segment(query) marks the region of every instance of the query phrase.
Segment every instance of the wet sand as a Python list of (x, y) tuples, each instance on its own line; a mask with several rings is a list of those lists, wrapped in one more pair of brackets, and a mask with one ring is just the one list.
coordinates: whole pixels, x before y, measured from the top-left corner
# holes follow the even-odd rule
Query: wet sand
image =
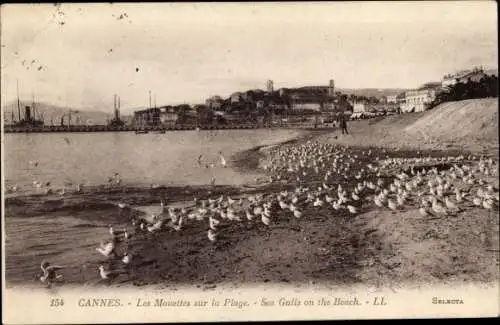
[[(436, 282), (488, 283), (497, 279), (498, 255), (498, 226), (494, 225), (499, 210), (489, 214), (480, 209), (471, 208), (458, 219), (447, 218), (423, 220), (415, 207), (397, 213), (377, 210), (372, 203), (359, 203), (359, 214), (354, 216), (344, 209), (333, 213), (330, 207), (304, 208), (302, 218), (295, 218), (288, 212), (281, 212), (273, 207), (273, 221), (268, 227), (258, 220), (238, 222), (222, 220), (216, 242), (207, 240), (208, 221), (188, 220), (179, 232), (169, 228), (157, 233), (132, 231), (132, 238), (117, 244), (117, 249), (122, 252), (127, 251), (133, 256), (132, 264), (125, 266), (118, 260), (92, 262), (86, 264), (82, 275), (82, 266), (78, 265), (65, 273), (67, 283), (95, 286), (140, 286), (146, 288), (173, 288), (186, 285), (211, 289), (228, 284), (293, 284), (300, 285), (322, 283), (353, 286), (421, 285)], [(50, 200), (43, 196), (6, 199), (6, 215), (12, 218), (48, 214), (54, 216), (71, 214), (76, 217), (88, 220), (97, 219), (101, 222), (126, 224), (140, 215), (136, 210), (117, 208), (116, 203), (124, 201), (133, 206), (157, 205), (161, 198), (168, 197), (168, 204), (193, 205), (195, 197), (199, 199), (217, 198), (222, 194), (236, 199), (250, 195), (275, 193), (295, 187), (293, 174), (288, 181), (255, 184), (239, 187), (224, 186), (170, 187), (149, 188), (101, 187), (87, 189), (82, 193)], [(464, 150), (388, 150), (378, 147), (371, 147), (374, 156), (358, 160), (347, 175), (336, 175), (333, 181), (351, 189), (356, 183), (355, 173), (373, 161), (373, 157), (438, 157), (467, 154)], [(273, 154), (273, 149), (300, 145), (310, 140), (319, 141), (336, 141), (329, 135), (315, 131), (274, 148), (258, 147), (234, 156), (234, 167), (240, 170), (254, 170)], [(96, 270), (100, 263), (120, 273), (116, 280), (100, 280)], [(350, 154), (362, 156), (369, 148), (358, 144), (347, 149)], [(303, 179), (307, 185), (321, 184), (316, 176)], [(487, 233), (487, 242), (477, 244), (479, 233)], [(12, 278), (7, 270), (7, 284), (20, 285), (21, 281), (8, 281)], [(27, 273), (24, 282), (37, 283)], [(394, 175), (386, 174), (386, 179), (392, 179)], [(8, 251), (5, 263), (9, 264)]]

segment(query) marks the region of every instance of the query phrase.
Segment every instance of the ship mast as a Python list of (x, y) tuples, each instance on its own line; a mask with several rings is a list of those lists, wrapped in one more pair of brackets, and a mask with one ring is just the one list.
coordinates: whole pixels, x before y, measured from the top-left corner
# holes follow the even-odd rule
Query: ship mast
[(17, 79), (17, 98), (18, 114), (18, 120), (20, 123), (21, 119), (20, 107), (19, 90), (19, 84)]
[(37, 112), (35, 106), (34, 93), (32, 90), (32, 103), (33, 115), (33, 119), (36, 120), (37, 116)]

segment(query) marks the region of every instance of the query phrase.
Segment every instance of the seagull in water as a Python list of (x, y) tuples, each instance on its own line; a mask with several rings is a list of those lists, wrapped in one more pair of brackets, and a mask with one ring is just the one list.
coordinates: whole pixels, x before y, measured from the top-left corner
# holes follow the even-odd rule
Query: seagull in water
[(60, 280), (64, 277), (60, 274), (56, 274), (58, 273), (56, 272), (64, 267), (53, 265), (46, 261), (41, 262), (41, 269), (43, 274), (41, 274), (39, 278), (41, 282), (45, 283), (50, 287), (53, 282), (57, 280)]
[(110, 242), (106, 244), (105, 245), (102, 241), (100, 247), (97, 247), (96, 250), (106, 257), (110, 257), (111, 255), (115, 253), (115, 246), (113, 242)]
[(99, 271), (99, 273), (102, 279), (106, 279), (110, 280), (117, 277), (119, 274), (115, 272), (107, 270), (105, 270), (103, 265), (100, 265), (98, 269)]
[(131, 257), (129, 253), (127, 253), (129, 252), (125, 253), (122, 259), (122, 262), (125, 264), (129, 264), (131, 261)]

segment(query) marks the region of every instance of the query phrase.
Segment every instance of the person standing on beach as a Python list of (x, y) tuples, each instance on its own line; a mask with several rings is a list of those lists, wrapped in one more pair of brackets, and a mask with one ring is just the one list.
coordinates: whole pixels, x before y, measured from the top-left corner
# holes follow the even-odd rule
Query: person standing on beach
[(348, 134), (347, 125), (347, 120), (345, 114), (342, 112), (339, 116), (339, 122), (342, 132), (342, 134)]

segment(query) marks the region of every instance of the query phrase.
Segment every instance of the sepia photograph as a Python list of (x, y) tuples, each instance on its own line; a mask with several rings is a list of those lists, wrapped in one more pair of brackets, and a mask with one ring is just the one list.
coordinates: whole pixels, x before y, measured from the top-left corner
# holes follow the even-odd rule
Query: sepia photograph
[(339, 2), (159, 3), (101, 3), (5, 4), (0, 7), (2, 147), (2, 321), (7, 324), (364, 319), (389, 318), (499, 317), (499, 152), (497, 3), (492, 1)]

